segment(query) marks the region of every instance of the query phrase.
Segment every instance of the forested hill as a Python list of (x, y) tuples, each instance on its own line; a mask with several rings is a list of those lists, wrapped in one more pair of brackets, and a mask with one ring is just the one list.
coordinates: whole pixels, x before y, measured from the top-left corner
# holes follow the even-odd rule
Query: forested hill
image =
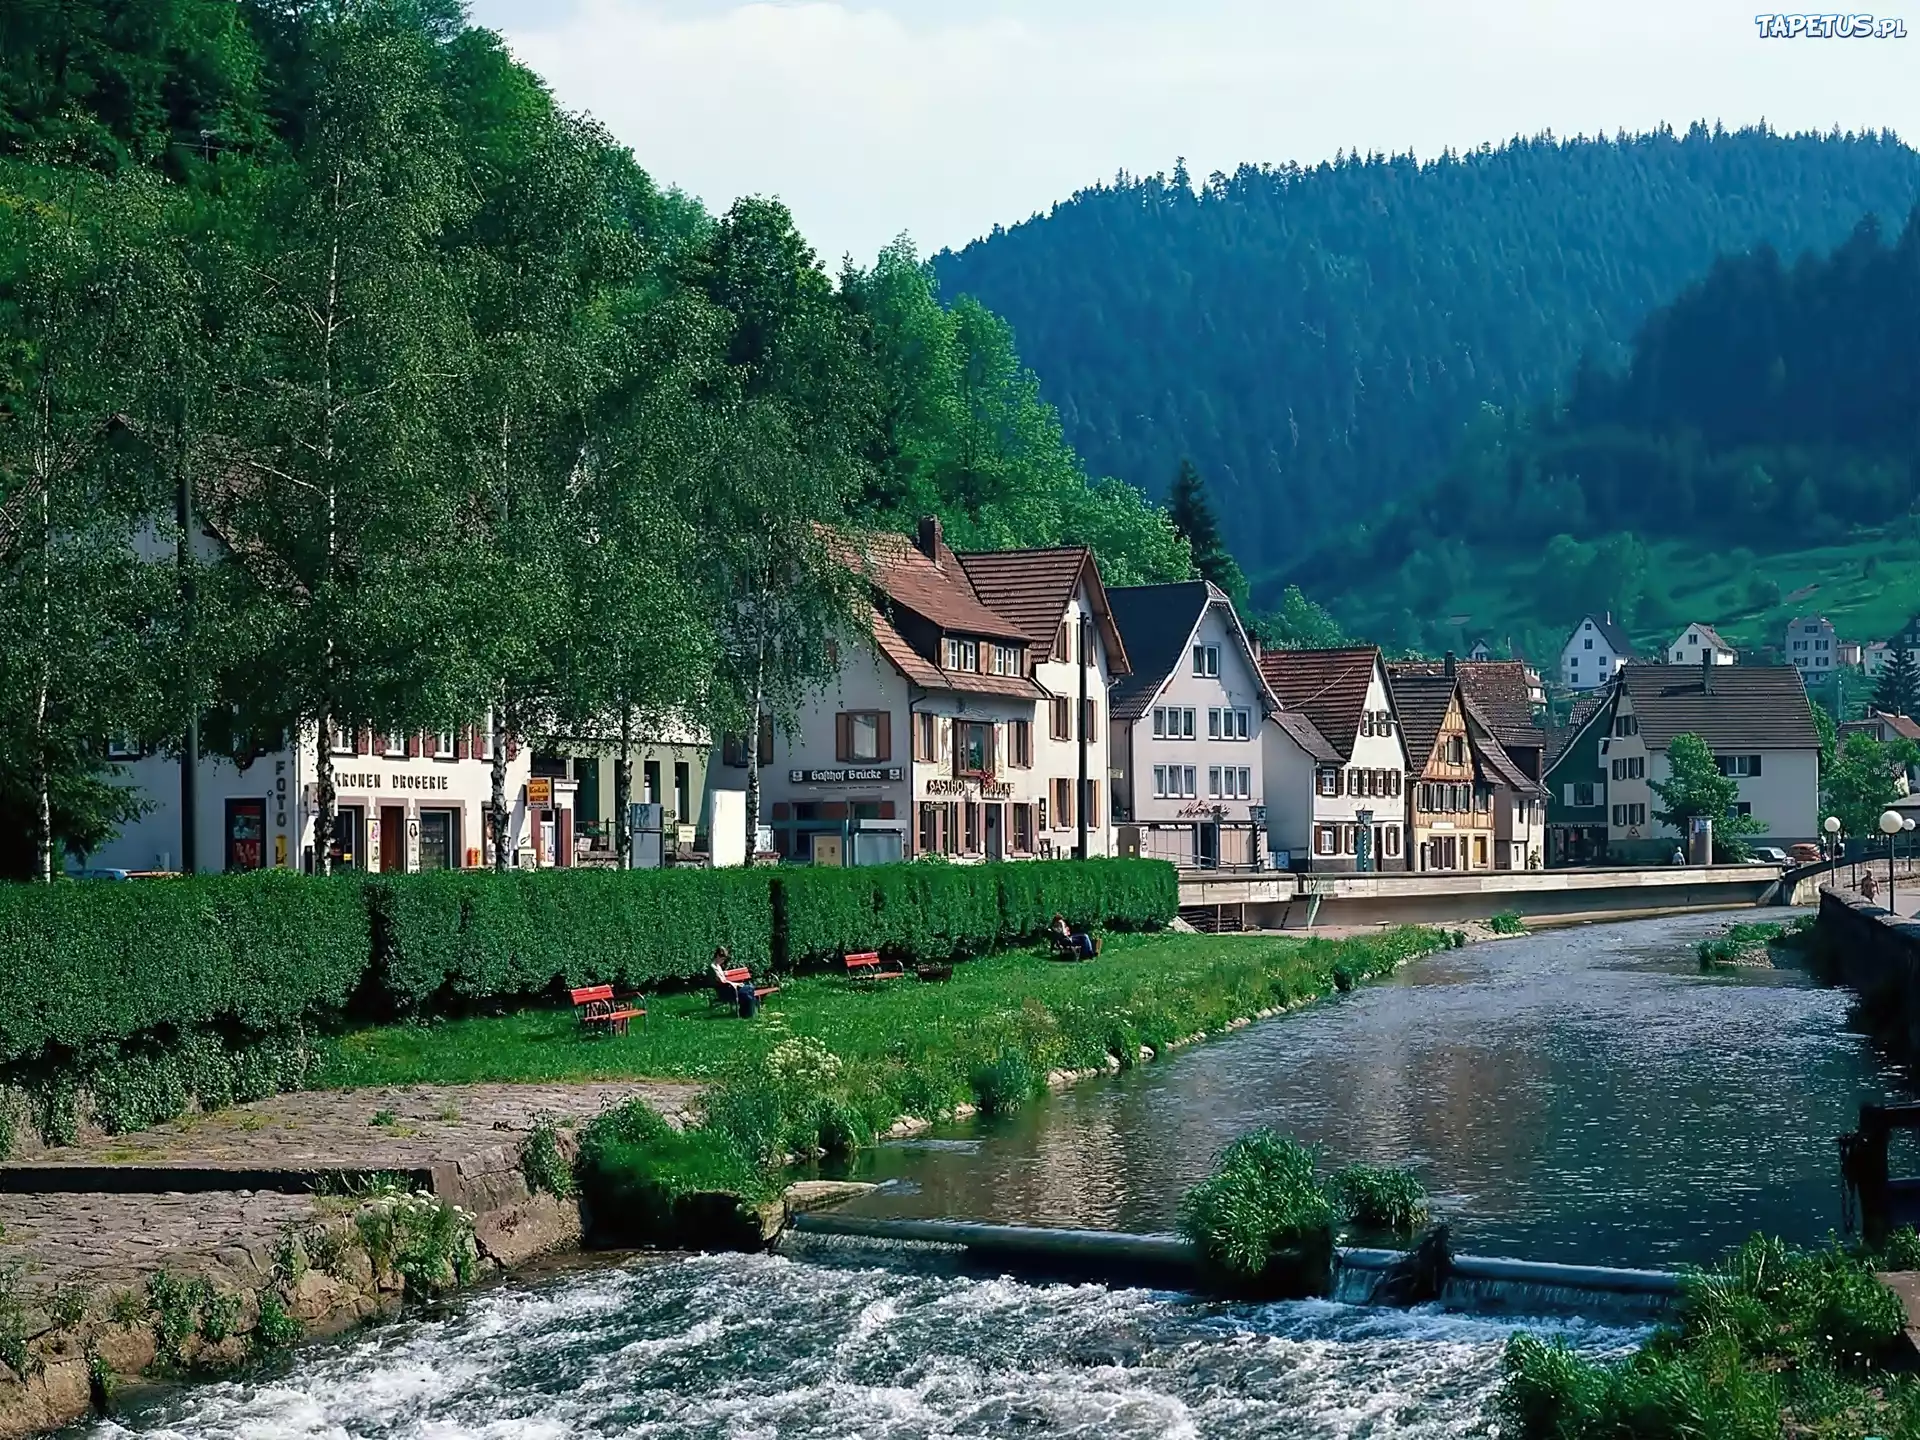
[(1889, 135), (1784, 137), (1764, 129), (1694, 129), (1611, 140), (1528, 140), (1419, 164), (1410, 156), (1350, 158), (1313, 167), (1247, 167), (1191, 188), (1184, 172), (1093, 187), (1032, 220), (935, 259), (944, 295), (971, 295), (1006, 318), (1087, 465), (1162, 495), (1183, 455), (1195, 459), (1229, 518), (1237, 555), (1251, 574), (1269, 570), (1379, 503), (1433, 479), (1482, 401), (1509, 407), (1543, 399), (1569, 376), (1584, 349), (1612, 359), (1648, 314), (1706, 271), (1717, 255), (1766, 242), (1787, 257), (1836, 244), (1869, 211), (1896, 225), (1920, 196), (1920, 154)]
[(1643, 324), (1622, 367), (1583, 363), (1566, 380), (1564, 400), (1529, 413), (1483, 412), (1439, 480), (1328, 540), (1293, 571), (1311, 590), (1349, 597), (1342, 618), (1405, 643), (1434, 642), (1437, 617), (1465, 612), (1470, 629), (1494, 620), (1488, 597), (1498, 587), (1534, 596), (1530, 616), (1551, 627), (1604, 607), (1641, 635), (1696, 619), (1775, 639), (1799, 588), (1844, 624), (1850, 600), (1861, 603), (1855, 638), (1881, 638), (1911, 607), (1912, 518), (1920, 495), (1920, 204), (1893, 240), (1871, 216), (1831, 253), (1787, 263), (1770, 246), (1725, 258)]

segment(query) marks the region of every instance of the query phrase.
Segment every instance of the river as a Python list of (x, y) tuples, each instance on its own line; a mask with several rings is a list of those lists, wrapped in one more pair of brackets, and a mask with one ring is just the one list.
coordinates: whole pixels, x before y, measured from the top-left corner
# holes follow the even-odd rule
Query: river
[[(1543, 933), (1429, 957), (1388, 982), (1051, 1098), (1022, 1114), (882, 1148), (865, 1168), (890, 1184), (861, 1203), (869, 1211), (1160, 1229), (1169, 1226), (1181, 1193), (1232, 1135), (1265, 1123), (1324, 1145), (1328, 1158), (1415, 1163), (1465, 1251), (1595, 1263), (1664, 1264), (1708, 1258), (1760, 1227), (1812, 1242), (1839, 1223), (1834, 1135), (1850, 1126), (1856, 1102), (1902, 1084), (1845, 1025), (1849, 998), (1786, 970), (1700, 976), (1691, 947), (1726, 917), (1690, 917)], [(423, 1315), (303, 1351), (264, 1373), (164, 1395), (82, 1432), (93, 1440), (582, 1440), (586, 1437), (873, 1437), (1412, 1437), (1484, 1434), (1510, 1321), (1310, 1303), (1238, 1306), (1161, 1293), (982, 1279), (831, 1247), (817, 1256), (657, 1258), (485, 1290)], [(1637, 1342), (1638, 1331), (1562, 1320), (1551, 1325), (1578, 1347), (1609, 1353)]]

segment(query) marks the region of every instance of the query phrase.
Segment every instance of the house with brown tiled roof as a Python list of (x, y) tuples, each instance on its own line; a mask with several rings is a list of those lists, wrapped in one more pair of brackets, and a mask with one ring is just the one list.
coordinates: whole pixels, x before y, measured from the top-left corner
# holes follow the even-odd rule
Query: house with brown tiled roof
[(1122, 846), (1184, 866), (1254, 868), (1266, 863), (1260, 815), (1266, 803), (1262, 767), (1263, 725), (1277, 705), (1261, 678), (1252, 645), (1226, 593), (1204, 579), (1170, 584), (1116, 588), (1109, 593), (1132, 672), (1117, 682), (1112, 693), (1114, 799)]
[[(772, 737), (764, 783), (777, 851), (787, 858), (840, 865), (929, 854), (984, 860), (1073, 853), (1084, 831), (1087, 854), (1111, 853), (1106, 783), (1110, 763), (1104, 700), (1110, 679), (1127, 668), (1093, 558), (1084, 548), (961, 557), (946, 543), (938, 519), (926, 518), (913, 536), (875, 535), (845, 544), (846, 559), (867, 580), (870, 630), (835, 645), (836, 677)], [(1079, 666), (1055, 658), (1059, 624), (1087, 615), (1086, 709), (1079, 709)], [(1087, 785), (1081, 789), (1081, 735), (1085, 735)]]
[(1546, 820), (1545, 793), (1539, 782), (1545, 770), (1548, 733), (1536, 720), (1543, 707), (1537, 674), (1521, 660), (1455, 662), (1450, 654), (1442, 661), (1395, 662), (1391, 669), (1397, 687), (1404, 676), (1456, 673), (1467, 714), (1470, 741), (1477, 749), (1494, 782), (1495, 868), (1536, 868), (1543, 862)]
[(1490, 745), (1475, 746), (1470, 732), (1467, 705), (1456, 673), (1393, 674), (1392, 689), (1409, 759), (1407, 818), (1410, 868), (1416, 871), (1473, 871), (1495, 869), (1494, 776), (1484, 757)]
[(1261, 673), (1280, 704), (1265, 740), (1272, 850), (1295, 870), (1399, 870), (1407, 867), (1405, 824), (1407, 754), (1384, 662), (1377, 646), (1311, 650), (1265, 650), (1260, 657)]

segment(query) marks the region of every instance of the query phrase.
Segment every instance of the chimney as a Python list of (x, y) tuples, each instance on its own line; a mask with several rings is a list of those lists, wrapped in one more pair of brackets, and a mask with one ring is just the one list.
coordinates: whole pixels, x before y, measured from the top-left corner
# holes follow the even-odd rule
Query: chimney
[(929, 560), (939, 563), (942, 538), (942, 524), (937, 516), (925, 516), (918, 521), (916, 546)]
[(1707, 646), (1702, 653), (1702, 676), (1703, 692), (1709, 695), (1713, 693), (1713, 680), (1714, 660), (1712, 646)]
[(1457, 668), (1455, 652), (1447, 650), (1444, 656), (1444, 672), (1447, 677), (1455, 677)]

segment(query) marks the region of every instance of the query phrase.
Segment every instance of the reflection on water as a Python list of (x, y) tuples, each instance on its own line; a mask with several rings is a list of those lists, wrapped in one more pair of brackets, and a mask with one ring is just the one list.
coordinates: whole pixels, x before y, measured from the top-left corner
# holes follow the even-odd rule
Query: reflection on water
[(867, 1161), (863, 1178), (911, 1178), (912, 1192), (886, 1190), (859, 1203), (864, 1211), (1149, 1230), (1170, 1228), (1182, 1195), (1233, 1136), (1266, 1124), (1324, 1146), (1329, 1159), (1416, 1164), (1463, 1250), (1586, 1263), (1662, 1265), (1713, 1258), (1757, 1228), (1812, 1242), (1840, 1224), (1835, 1136), (1852, 1126), (1859, 1100), (1895, 1092), (1902, 1081), (1845, 1028), (1849, 998), (1789, 969), (1701, 976), (1693, 943), (1727, 924), (1724, 914), (1573, 928), (1446, 952), (1347, 997), (1249, 1028), (1112, 1079), (1090, 1081), (1012, 1116), (938, 1134), (982, 1142), (964, 1154), (888, 1145)]
[[(411, 1320), (305, 1353), (279, 1374), (182, 1392), (125, 1419), (83, 1432), (98, 1440), (557, 1440), (642, 1436), (689, 1440), (916, 1440), (920, 1437), (1056, 1436), (1124, 1440), (1176, 1437), (1433, 1437), (1481, 1434), (1509, 1325), (1430, 1312), (1375, 1312), (1327, 1303), (1237, 1307), (1148, 1292), (968, 1279), (858, 1264), (803, 1264), (762, 1256), (663, 1261), (470, 1297), (442, 1318)], [(1576, 1346), (1606, 1353), (1638, 1342), (1639, 1333), (1577, 1325), (1558, 1327)]]

